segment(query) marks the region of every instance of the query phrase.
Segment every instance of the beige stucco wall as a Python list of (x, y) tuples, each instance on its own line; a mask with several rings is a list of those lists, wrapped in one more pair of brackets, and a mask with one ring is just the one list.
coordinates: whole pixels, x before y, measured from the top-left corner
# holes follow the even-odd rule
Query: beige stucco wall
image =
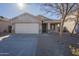
[(41, 20), (39, 20), (33, 16), (28, 14), (24, 14), (24, 15), (17, 17), (16, 19), (14, 18), (12, 22), (16, 23), (17, 22), (27, 22), (27, 23), (31, 22), (35, 23), (33, 22), (39, 22)]
[[(69, 20), (65, 22), (64, 23), (64, 28), (65, 26), (67, 30), (68, 30), (71, 34), (75, 25), (75, 21), (73, 20)], [(75, 31), (74, 32), (75, 34)]]
[(0, 32), (1, 32), (7, 31), (8, 33), (8, 26), (10, 25), (10, 21), (0, 21)]
[[(65, 26), (67, 30), (68, 30), (71, 34), (75, 25), (76, 17), (75, 15), (69, 15), (66, 17), (66, 21), (64, 23), (64, 28)], [(76, 33), (74, 29), (74, 35)]]

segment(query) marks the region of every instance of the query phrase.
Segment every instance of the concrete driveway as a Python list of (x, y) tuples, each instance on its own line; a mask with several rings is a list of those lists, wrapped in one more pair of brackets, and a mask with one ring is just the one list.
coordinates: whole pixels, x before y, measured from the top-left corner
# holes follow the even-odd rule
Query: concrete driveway
[[(50, 33), (48, 34), (42, 34), (38, 35), (30, 34), (26, 35), (28, 34), (18, 34), (10, 35), (9, 37), (5, 38), (4, 39), (0, 41), (0, 55), (5, 56), (5, 55), (12, 56), (36, 56), (34, 55), (41, 56), (67, 56), (72, 55), (70, 51), (68, 46), (73, 43), (79, 43), (79, 36), (73, 37), (72, 37), (69, 35), (64, 34), (62, 38), (61, 39), (58, 33)], [(6, 37), (5, 35), (4, 37)]]
[(34, 35), (30, 34), (26, 35), (28, 34), (13, 34), (15, 35), (10, 35), (10, 37), (6, 38), (1, 41), (0, 42), (0, 55), (3, 55), (1, 56), (6, 55), (7, 55), (11, 56), (9, 55), (14, 56), (21, 56), (19, 55), (23, 56), (21, 55), (26, 56), (31, 56), (35, 55), (36, 51), (36, 48), (38, 35)]
[(70, 44), (79, 43), (79, 36), (76, 37), (72, 36), (68, 35), (70, 34), (63, 34), (62, 39), (59, 34), (59, 33), (54, 32), (52, 33), (40, 35), (39, 40), (38, 38), (38, 43), (36, 55), (39, 56), (71, 56), (72, 55), (70, 51), (69, 46)]

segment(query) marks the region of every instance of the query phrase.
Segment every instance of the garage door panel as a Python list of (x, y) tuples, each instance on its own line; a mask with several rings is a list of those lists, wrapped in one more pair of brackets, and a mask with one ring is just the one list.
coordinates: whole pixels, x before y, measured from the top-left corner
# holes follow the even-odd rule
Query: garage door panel
[(35, 23), (29, 23), (25, 24), (21, 23), (19, 24), (15, 24), (15, 33), (39, 33), (39, 24)]

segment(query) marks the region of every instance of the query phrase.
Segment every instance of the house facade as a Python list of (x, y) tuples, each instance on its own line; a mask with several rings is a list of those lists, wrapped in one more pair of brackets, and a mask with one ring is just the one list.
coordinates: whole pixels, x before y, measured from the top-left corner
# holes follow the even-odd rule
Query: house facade
[(49, 19), (43, 16), (34, 16), (28, 13), (23, 13), (25, 14), (22, 14), (18, 16), (11, 19), (12, 31), (15, 33), (23, 33), (30, 34), (31, 33), (32, 34), (45, 33), (53, 31), (58, 31), (58, 26), (59, 28), (60, 21), (54, 20)]
[(7, 18), (0, 16), (0, 33), (7, 32), (9, 32), (9, 27), (11, 24), (8, 18)]
[[(70, 15), (66, 17), (66, 21), (64, 22), (64, 26), (69, 33), (73, 33), (72, 32), (75, 26), (76, 22), (76, 20), (77, 20), (75, 15), (73, 14), (74, 15)], [(74, 34), (79, 33), (79, 25), (78, 23), (74, 31)]]

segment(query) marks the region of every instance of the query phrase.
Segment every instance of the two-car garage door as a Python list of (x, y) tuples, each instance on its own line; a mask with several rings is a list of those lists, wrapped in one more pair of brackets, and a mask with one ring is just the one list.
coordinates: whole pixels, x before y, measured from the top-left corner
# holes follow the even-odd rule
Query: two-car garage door
[(38, 34), (39, 32), (39, 24), (37, 23), (16, 23), (15, 26), (15, 33), (20, 33), (33, 34)]

